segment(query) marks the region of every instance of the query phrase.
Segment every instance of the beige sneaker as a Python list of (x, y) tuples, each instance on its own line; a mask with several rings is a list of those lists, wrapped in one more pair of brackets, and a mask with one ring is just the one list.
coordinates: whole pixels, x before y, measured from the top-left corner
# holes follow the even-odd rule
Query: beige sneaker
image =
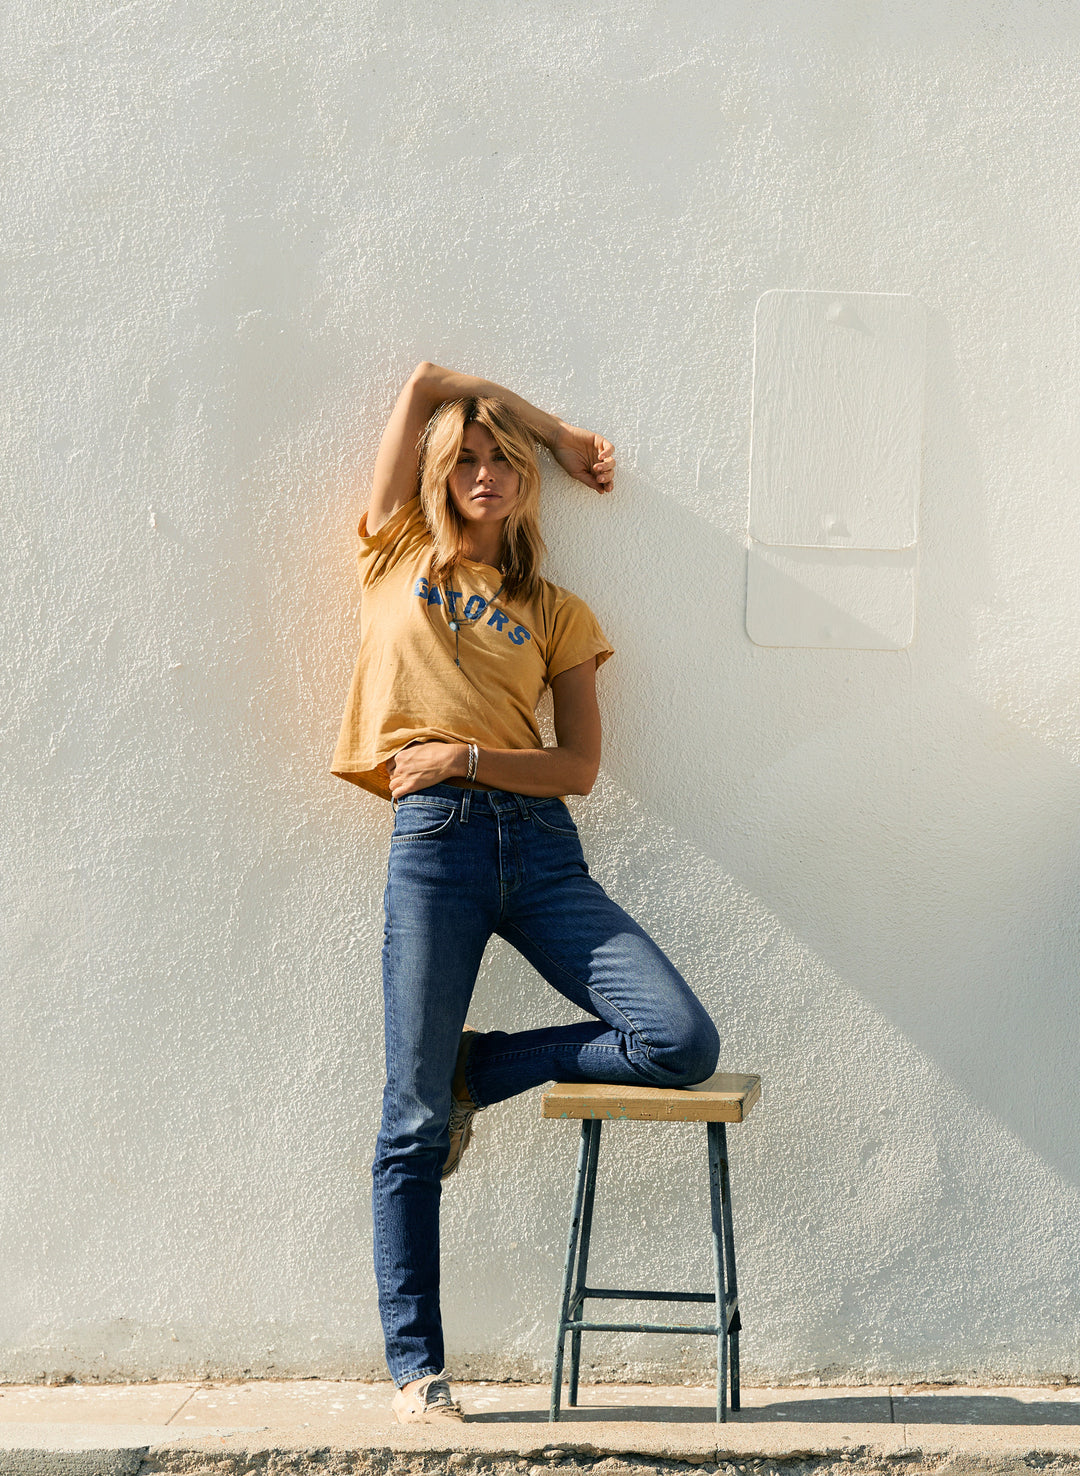
[(464, 1415), (460, 1405), (452, 1398), (448, 1382), (439, 1375), (429, 1375), (410, 1390), (397, 1390), (391, 1406), (396, 1419), (399, 1423), (420, 1423), (463, 1422)]
[[(452, 1095), (449, 1123), (450, 1135), (450, 1145), (441, 1176), (444, 1181), (457, 1171), (462, 1157), (471, 1140), (473, 1119), (478, 1111), (483, 1110), (473, 1104), (466, 1091), (464, 1096)], [(477, 1032), (473, 1028), (465, 1026), (459, 1045), (454, 1077), (460, 1080)]]

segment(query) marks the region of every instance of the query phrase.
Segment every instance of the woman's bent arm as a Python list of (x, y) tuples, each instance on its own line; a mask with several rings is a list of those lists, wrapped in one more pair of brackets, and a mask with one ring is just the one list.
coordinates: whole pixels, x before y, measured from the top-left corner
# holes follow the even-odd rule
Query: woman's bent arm
[[(601, 727), (595, 689), (595, 657), (552, 678), (557, 746), (543, 749), (480, 749), (475, 779), (486, 786), (538, 797), (589, 793), (600, 767)], [(464, 778), (468, 770), (468, 745), (432, 742), (412, 745), (400, 751), (388, 765), (392, 798), (397, 798), (451, 778)]]
[(571, 476), (599, 492), (609, 490), (615, 473), (612, 446), (602, 437), (570, 425), (540, 409), (496, 383), (423, 361), (417, 366), (401, 390), (382, 437), (376, 459), (367, 516), (367, 533), (374, 533), (399, 508), (416, 495), (418, 488), (418, 443), (425, 426), (438, 407), (446, 401), (474, 397), (494, 397), (509, 405), (529, 426)]

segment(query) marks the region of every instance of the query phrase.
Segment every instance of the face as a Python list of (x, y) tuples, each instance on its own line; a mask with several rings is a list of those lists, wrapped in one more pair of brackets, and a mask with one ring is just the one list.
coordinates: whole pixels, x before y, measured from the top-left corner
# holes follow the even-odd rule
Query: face
[(472, 422), (465, 429), (457, 463), (449, 475), (448, 485), (451, 499), (462, 519), (468, 523), (496, 523), (504, 521), (512, 511), (518, 498), (520, 478), (489, 431), (481, 425)]

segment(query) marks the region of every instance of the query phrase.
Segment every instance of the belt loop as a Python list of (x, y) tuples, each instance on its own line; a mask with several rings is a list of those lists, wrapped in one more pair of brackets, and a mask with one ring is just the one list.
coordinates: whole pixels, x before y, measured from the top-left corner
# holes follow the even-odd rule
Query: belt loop
[(524, 797), (515, 792), (514, 797), (517, 803), (521, 817), (525, 819), (529, 818), (530, 813), (528, 805)]
[(463, 792), (463, 797), (461, 807), (460, 819), (462, 824), (467, 824), (471, 806), (472, 790), (465, 788)]

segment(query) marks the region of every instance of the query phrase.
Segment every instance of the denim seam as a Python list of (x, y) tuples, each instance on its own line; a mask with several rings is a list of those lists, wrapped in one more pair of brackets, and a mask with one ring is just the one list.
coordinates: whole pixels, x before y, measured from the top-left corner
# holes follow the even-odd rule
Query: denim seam
[(444, 1371), (437, 1367), (425, 1367), (417, 1371), (406, 1374), (399, 1382), (395, 1380), (396, 1387), (400, 1389), (409, 1383), (417, 1379), (433, 1374), (437, 1376)]
[(651, 1060), (651, 1046), (646, 1036), (628, 1016), (599, 990), (585, 981), (578, 979), (563, 965), (552, 958), (544, 949), (540, 948), (518, 924), (508, 921), (504, 926), (507, 932), (514, 931), (557, 971), (564, 975), (579, 987), (600, 1000), (623, 1019), (631, 1032), (645, 1043), (645, 1057)]
[[(382, 1195), (378, 1191), (378, 1185), (375, 1179), (375, 1164), (373, 1164), (373, 1213), (376, 1224), (376, 1240), (380, 1246), (385, 1247), (387, 1237)], [(386, 968), (391, 977), (393, 973), (393, 930), (390, 885), (388, 876), (384, 899), (387, 959)], [(392, 1001), (392, 992), (384, 987), (384, 1037), (387, 1041), (392, 1038), (393, 1008)], [(378, 1145), (376, 1151), (376, 1163), (378, 1160)]]
[(531, 811), (531, 819), (543, 830), (553, 834), (565, 837), (572, 837), (576, 838), (578, 835), (576, 828), (570, 829), (554, 826), (546, 821), (534, 811)]
[(481, 1101), (475, 1087), (472, 1072), (472, 1060), (474, 1052), (471, 1048), (467, 1060), (464, 1074), (466, 1090), (471, 1101), (478, 1110), (482, 1110), (487, 1105)]
[[(394, 973), (393, 949), (394, 941), (390, 881), (388, 876), (384, 900), (388, 957), (386, 965), (392, 978)], [(385, 1247), (387, 1236), (383, 1200), (383, 1196), (373, 1191), (373, 1217), (377, 1223), (378, 1239)], [(395, 1014), (392, 990), (384, 990), (384, 1030), (386, 1039), (391, 1039)], [(443, 1372), (442, 1367), (426, 1366), (418, 1371), (408, 1373), (403, 1377), (394, 1376), (395, 1385), (399, 1389), (415, 1379)], [(379, 1298), (381, 1313), (382, 1307), (382, 1292), (380, 1287)]]
[[(503, 1051), (493, 1054), (485, 1064), (490, 1066), (492, 1062), (507, 1062), (526, 1057), (549, 1053), (552, 1049), (548, 1044), (515, 1051)], [(592, 1051), (608, 1050), (622, 1057), (624, 1053), (619, 1046), (590, 1041), (588, 1049)], [(648, 1050), (627, 1050), (624, 1055), (628, 1059), (644, 1056), (648, 1058)]]
[(442, 834), (450, 827), (455, 818), (455, 812), (451, 812), (446, 819), (436, 826), (422, 831), (399, 836), (394, 834), (391, 838), (391, 844), (400, 844), (408, 842), (433, 838)]

